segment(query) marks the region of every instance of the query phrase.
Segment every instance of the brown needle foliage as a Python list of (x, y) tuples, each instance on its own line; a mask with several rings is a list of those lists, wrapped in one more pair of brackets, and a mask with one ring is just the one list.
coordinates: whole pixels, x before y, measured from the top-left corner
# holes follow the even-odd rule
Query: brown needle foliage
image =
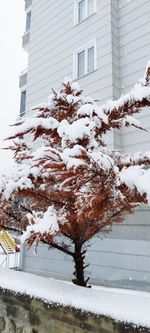
[[(138, 99), (137, 88), (118, 101), (100, 108), (89, 98), (84, 98), (80, 89), (70, 82), (64, 83), (60, 92), (52, 91), (50, 103), (33, 110), (33, 118), (21, 120), (15, 124), (16, 131), (9, 139), (14, 141), (10, 148), (14, 151), (14, 157), (17, 163), (17, 176), (9, 178), (5, 176), (1, 190), (0, 213), (0, 227), (23, 231), (29, 227), (25, 233), (25, 240), (29, 246), (40, 241), (71, 256), (74, 261), (75, 269), (73, 283), (83, 286), (87, 286), (88, 278), (84, 277), (86, 246), (87, 242), (94, 236), (102, 232), (109, 232), (113, 223), (119, 223), (123, 221), (126, 213), (131, 213), (140, 202), (148, 203), (146, 193), (140, 194), (135, 186), (131, 188), (120, 181), (119, 172), (125, 168), (140, 165), (150, 165), (150, 154), (143, 153), (135, 154), (121, 154), (108, 149), (103, 139), (103, 134), (115, 128), (127, 127), (131, 125), (140, 128), (132, 116), (145, 107), (150, 106), (150, 92), (149, 88), (150, 76), (150, 70), (148, 66), (144, 79), (139, 83), (140, 95)], [(49, 207), (54, 207), (57, 220), (57, 228), (53, 229), (53, 224), (47, 229), (34, 228), (37, 224), (37, 217), (42, 218)], [(13, 186), (9, 196), (7, 192), (11, 182)]]

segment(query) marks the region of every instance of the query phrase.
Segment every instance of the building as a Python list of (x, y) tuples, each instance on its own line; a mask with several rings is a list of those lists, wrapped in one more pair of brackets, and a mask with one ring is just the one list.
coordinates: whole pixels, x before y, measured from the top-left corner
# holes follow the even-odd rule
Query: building
[[(23, 46), (29, 54), (28, 71), (22, 74), (20, 78), (21, 98), (21, 105), (20, 114), (28, 113), (31, 107), (46, 100), (51, 88), (57, 89), (61, 81), (66, 76), (78, 81), (85, 94), (97, 99), (101, 105), (109, 99), (117, 99), (122, 94), (126, 93), (143, 75), (146, 64), (150, 56), (150, 0), (56, 0), (25, 0), (26, 18), (26, 29), (23, 39)], [(125, 223), (114, 226), (111, 234), (104, 239), (94, 239), (88, 253), (88, 260), (91, 264), (91, 281), (98, 284), (139, 288), (150, 290), (150, 209), (142, 207), (133, 215), (127, 217)], [(35, 272), (41, 274), (70, 279), (70, 274), (73, 270), (72, 264), (69, 259), (54, 251), (46, 252), (45, 247), (41, 246), (38, 251), (38, 255), (34, 258), (31, 251), (22, 253), (22, 269)], [(148, 132), (138, 132), (134, 127), (120, 131), (114, 130), (109, 136), (109, 142), (113, 147), (124, 151), (149, 150), (150, 137)], [(148, 108), (137, 116), (148, 131), (150, 128), (150, 113)]]

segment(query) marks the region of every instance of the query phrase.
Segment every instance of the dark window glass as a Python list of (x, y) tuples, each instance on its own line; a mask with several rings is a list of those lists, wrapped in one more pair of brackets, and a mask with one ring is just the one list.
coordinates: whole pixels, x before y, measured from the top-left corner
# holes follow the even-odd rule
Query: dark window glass
[(28, 14), (27, 12), (26, 19), (26, 30), (30, 29), (31, 23), (31, 12), (29, 12)]
[(21, 116), (25, 113), (26, 101), (26, 91), (25, 91), (21, 92), (20, 109), (20, 116)]

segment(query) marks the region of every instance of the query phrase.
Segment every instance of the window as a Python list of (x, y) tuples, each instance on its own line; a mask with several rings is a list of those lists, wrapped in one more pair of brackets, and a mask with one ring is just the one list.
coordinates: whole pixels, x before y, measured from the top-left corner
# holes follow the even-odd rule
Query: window
[(26, 103), (26, 90), (21, 92), (20, 108), (20, 116), (24, 115), (25, 111)]
[(26, 31), (30, 29), (31, 23), (31, 11), (27, 13), (26, 18)]
[(84, 76), (85, 68), (85, 50), (78, 53), (78, 62), (77, 60), (78, 64), (78, 77), (82, 76), (83, 74)]
[(96, 61), (97, 60), (96, 53), (97, 53), (96, 40), (94, 40), (86, 45), (84, 48), (80, 48), (74, 52), (74, 62), (73, 67), (74, 79), (80, 78), (81, 77), (95, 70), (97, 66)]
[(81, 22), (88, 17), (93, 14), (96, 10), (96, 0), (74, 0), (75, 2), (74, 11), (75, 9), (75, 24), (77, 24)]
[(94, 47), (95, 46), (91, 47), (87, 50), (87, 58), (88, 56), (87, 63), (87, 72), (90, 72), (94, 70)]
[(84, 20), (85, 18), (85, 0), (81, 0), (78, 4), (78, 22), (80, 22)]
[(88, 4), (87, 8), (88, 16), (92, 15), (93, 14), (95, 10), (94, 5), (94, 1), (92, 0), (88, 0)]

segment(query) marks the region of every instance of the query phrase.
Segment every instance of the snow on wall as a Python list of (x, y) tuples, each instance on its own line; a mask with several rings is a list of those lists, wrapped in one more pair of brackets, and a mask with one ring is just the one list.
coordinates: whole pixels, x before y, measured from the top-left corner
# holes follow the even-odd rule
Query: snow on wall
[(150, 294), (145, 292), (141, 292), (108, 288), (99, 288), (95, 287), (91, 288), (85, 288), (54, 280), (25, 273), (1, 269), (0, 272), (0, 287), (4, 289), (32, 297), (35, 297), (51, 304), (54, 303), (58, 305), (67, 306), (100, 315), (104, 315), (122, 322), (135, 324), (150, 328), (150, 318), (149, 314), (150, 302)]

